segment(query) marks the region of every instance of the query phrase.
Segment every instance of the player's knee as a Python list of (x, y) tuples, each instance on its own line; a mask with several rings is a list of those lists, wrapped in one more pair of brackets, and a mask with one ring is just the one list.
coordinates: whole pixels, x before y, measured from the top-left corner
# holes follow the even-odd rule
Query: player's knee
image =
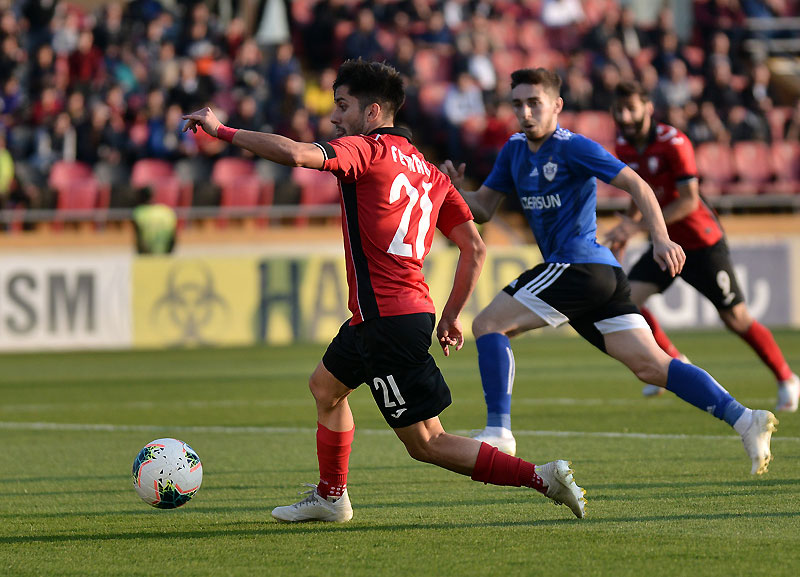
[(651, 384), (659, 386), (665, 386), (667, 381), (667, 374), (665, 369), (660, 362), (653, 359), (645, 358), (640, 358), (628, 366), (639, 380), (647, 384)]
[(339, 401), (339, 400), (328, 387), (326, 387), (322, 381), (318, 379), (312, 374), (308, 383), (310, 391), (318, 406), (333, 408)]
[(473, 337), (477, 339), (489, 333), (500, 332), (493, 321), (492, 317), (484, 312), (481, 312), (473, 319), (472, 328)]
[(428, 442), (421, 440), (416, 440), (412, 441), (406, 441), (405, 446), (409, 456), (415, 460), (426, 463), (431, 463), (431, 455)]
[(748, 331), (753, 321), (746, 308), (740, 307), (734, 307), (733, 309), (725, 310), (720, 310), (719, 313), (721, 319), (728, 329), (738, 334), (743, 334)]

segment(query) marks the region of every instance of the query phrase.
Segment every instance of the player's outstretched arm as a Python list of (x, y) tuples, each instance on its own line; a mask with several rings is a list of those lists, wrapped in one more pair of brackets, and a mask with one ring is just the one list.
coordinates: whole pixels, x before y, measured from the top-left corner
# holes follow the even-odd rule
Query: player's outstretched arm
[(486, 248), (473, 222), (468, 221), (453, 228), (448, 236), (458, 247), (460, 251), (459, 258), (450, 295), (442, 311), (440, 320), (437, 327), (437, 337), (446, 357), (449, 356), (449, 347), (453, 345), (457, 351), (463, 347), (464, 338), (459, 316), (471, 294), (476, 284), (485, 259)]
[(483, 185), (476, 191), (467, 191), (463, 190), (465, 167), (463, 163), (456, 168), (450, 160), (446, 160), (440, 167), (440, 170), (449, 176), (453, 184), (462, 196), (468, 205), (474, 217), (474, 221), (479, 224), (489, 221), (495, 213), (505, 195), (501, 192), (489, 188)]
[(669, 239), (665, 222), (660, 208), (653, 192), (649, 185), (631, 168), (626, 166), (619, 173), (610, 183), (630, 194), (642, 214), (643, 220), (649, 230), (654, 249), (654, 258), (661, 268), (674, 276), (682, 270), (685, 259), (685, 253), (680, 246)]
[(324, 162), (324, 154), (318, 146), (310, 143), (300, 143), (280, 135), (244, 130), (237, 130), (226, 127), (222, 124), (211, 109), (207, 107), (182, 117), (187, 122), (183, 129), (183, 133), (189, 130), (196, 132), (198, 125), (209, 135), (226, 140), (263, 158), (284, 165), (320, 169)]

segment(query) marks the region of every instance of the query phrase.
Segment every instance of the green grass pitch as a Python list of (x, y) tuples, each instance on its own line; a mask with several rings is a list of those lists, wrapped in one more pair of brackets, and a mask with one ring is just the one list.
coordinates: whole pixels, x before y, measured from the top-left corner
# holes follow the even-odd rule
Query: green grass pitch
[[(357, 426), (348, 482), (356, 516), (349, 524), (278, 524), (268, 515), (272, 507), (297, 501), (302, 482), (316, 482), (315, 411), (305, 383), (324, 350), (323, 346), (105, 353), (0, 355), (0, 576), (184, 575), (335, 576), (690, 575), (798, 575), (800, 567), (800, 414), (783, 415), (773, 442), (774, 461), (764, 478), (753, 478), (740, 441), (727, 425), (671, 396), (647, 400), (640, 397), (640, 384), (623, 368), (576, 337), (545, 333), (515, 341), (516, 372), (513, 423), (518, 433), (518, 455), (537, 463), (564, 457), (572, 461), (578, 483), (587, 489), (587, 518), (582, 522), (530, 489), (487, 486), (410, 459), (381, 418), (365, 386), (350, 396)], [(131, 487), (131, 463), (142, 445), (160, 436), (175, 436), (191, 444), (204, 462), (204, 483), (193, 500), (178, 510), (156, 510), (140, 501)], [(776, 392), (773, 377), (739, 339), (721, 331), (675, 334), (677, 345), (748, 406), (772, 408)], [(464, 432), (483, 425), (484, 408), (474, 343), (447, 359), (435, 352), (455, 400), (441, 418), (448, 432)], [(800, 370), (800, 331), (776, 331), (776, 337), (794, 368)]]

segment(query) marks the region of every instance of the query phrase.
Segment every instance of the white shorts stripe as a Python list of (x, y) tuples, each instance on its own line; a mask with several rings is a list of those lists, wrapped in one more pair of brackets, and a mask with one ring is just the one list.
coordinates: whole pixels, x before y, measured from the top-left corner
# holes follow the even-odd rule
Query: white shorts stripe
[(643, 316), (637, 313), (631, 313), (595, 322), (595, 326), (601, 334), (606, 334), (625, 330), (638, 329), (642, 329), (651, 330)]
[(534, 295), (538, 295), (537, 294), (551, 285), (560, 277), (564, 270), (569, 267), (569, 263), (552, 263), (547, 266), (545, 271), (522, 288)]
[(549, 325), (555, 328), (569, 321), (569, 319), (559, 311), (539, 298), (524, 290), (520, 290), (514, 294), (513, 298), (517, 300), (537, 315)]

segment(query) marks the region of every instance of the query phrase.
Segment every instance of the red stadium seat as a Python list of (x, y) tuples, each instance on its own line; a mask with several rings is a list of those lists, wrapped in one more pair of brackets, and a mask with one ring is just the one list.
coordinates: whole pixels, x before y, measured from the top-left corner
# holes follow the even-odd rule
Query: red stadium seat
[[(227, 226), (229, 218), (226, 214), (225, 207), (255, 207), (272, 204), (274, 193), (274, 184), (270, 182), (262, 182), (257, 172), (253, 161), (242, 158), (226, 158), (218, 159), (214, 166), (211, 178), (213, 183), (220, 187), (221, 191), (220, 201), (221, 215), (217, 224), (222, 227)], [(260, 226), (264, 226), (267, 222), (267, 218), (257, 218), (256, 223)]]
[(730, 147), (726, 143), (708, 142), (699, 145), (696, 149), (696, 160), (698, 172), (700, 179), (700, 189), (702, 194), (708, 197), (718, 196), (727, 193), (728, 188), (734, 180), (735, 174)]
[(599, 143), (604, 146), (613, 146), (616, 135), (616, 126), (613, 118), (610, 113), (599, 111), (582, 111), (577, 113), (575, 120), (575, 132), (583, 135)]
[(64, 223), (64, 212), (77, 211), (93, 211), (98, 208), (99, 190), (100, 188), (98, 183), (90, 173), (88, 177), (70, 179), (56, 187), (57, 197), (57, 211), (52, 226), (54, 230), (61, 230)]
[(772, 186), (772, 192), (778, 194), (800, 194), (800, 143), (788, 141), (779, 141), (772, 144), (771, 149), (771, 159), (776, 179)]
[(57, 161), (52, 165), (48, 179), (48, 183), (51, 188), (58, 190), (58, 188), (71, 182), (77, 179), (86, 179), (92, 177), (92, 168), (87, 164), (80, 162)]
[(729, 187), (730, 194), (749, 195), (754, 195), (765, 191), (767, 185), (773, 178), (773, 167), (770, 156), (770, 150), (767, 144), (762, 142), (735, 142), (732, 149), (734, 167), (738, 181)]
[(175, 173), (172, 164), (164, 160), (152, 159), (142, 159), (135, 162), (132, 168), (131, 181), (134, 188), (150, 187), (152, 189), (154, 202), (174, 207), (191, 205), (191, 188), (182, 186), (179, 179)]
[[(329, 172), (297, 167), (292, 169), (292, 179), (300, 188), (300, 206), (308, 206), (334, 204), (339, 202), (340, 198), (340, 194), (337, 179)], [(298, 225), (304, 225), (308, 223), (308, 217), (304, 216), (300, 216), (296, 221)]]

